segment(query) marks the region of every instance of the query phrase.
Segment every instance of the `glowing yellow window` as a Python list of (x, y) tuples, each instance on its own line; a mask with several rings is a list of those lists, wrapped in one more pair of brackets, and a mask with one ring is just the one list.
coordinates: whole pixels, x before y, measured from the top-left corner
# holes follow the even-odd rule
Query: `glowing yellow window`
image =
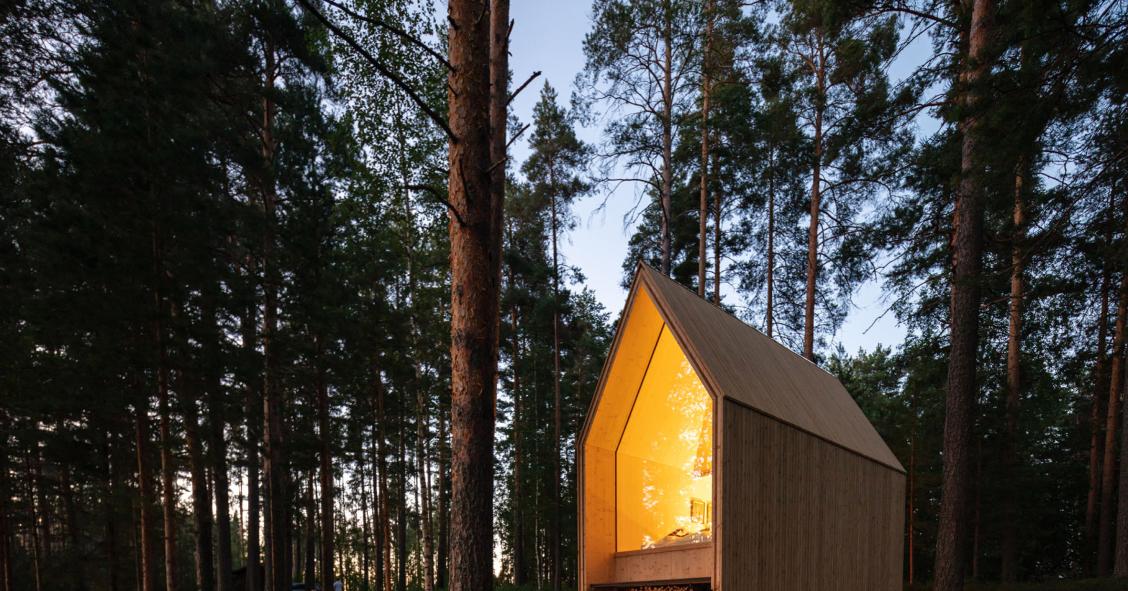
[(707, 541), (711, 540), (712, 500), (713, 401), (668, 329), (663, 327), (616, 452), (616, 505), (617, 551), (628, 551)]

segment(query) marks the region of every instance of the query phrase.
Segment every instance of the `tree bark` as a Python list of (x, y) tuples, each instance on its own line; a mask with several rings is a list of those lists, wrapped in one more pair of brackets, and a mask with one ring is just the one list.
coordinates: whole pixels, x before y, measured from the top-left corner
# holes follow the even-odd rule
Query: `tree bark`
[(197, 377), (180, 372), (180, 378), (182, 395), (181, 410), (184, 421), (186, 442), (188, 453), (192, 503), (195, 530), (194, 535), (195, 553), (195, 573), (196, 587), (198, 591), (212, 591), (214, 587), (214, 559), (212, 542), (213, 524), (211, 509), (211, 502), (200, 434), (200, 429), (196, 397), (190, 394), (195, 388), (187, 383)]
[(814, 361), (814, 346), (815, 312), (818, 266), (819, 219), (821, 208), (821, 175), (823, 148), (823, 121), (826, 90), (826, 63), (821, 33), (819, 29), (815, 60), (816, 93), (817, 95), (814, 122), (814, 137), (813, 146), (814, 150), (808, 235), (807, 272), (805, 302), (803, 356), (810, 360)]
[(501, 223), (504, 192), (505, 156), (505, 106), (508, 100), (508, 0), (450, 0), (449, 5), (449, 48), (451, 68), (448, 84), (450, 127), (454, 135), (449, 147), (449, 202), (463, 219), (452, 217), (449, 224), (451, 261), (452, 458), (451, 543), (450, 591), (488, 591), (492, 589), (493, 459), (498, 341)]
[(1116, 443), (1118, 422), (1120, 421), (1120, 399), (1123, 380), (1123, 354), (1125, 343), (1125, 318), (1128, 305), (1128, 272), (1121, 277), (1118, 299), (1117, 313), (1111, 355), (1111, 368), (1108, 393), (1103, 466), (1098, 534), (1098, 574), (1105, 577), (1112, 572), (1115, 546), (1114, 529), (1117, 525), (1115, 499), (1117, 468)]
[(701, 143), (699, 190), (699, 233), (698, 256), (698, 295), (704, 299), (706, 292), (706, 265), (707, 221), (709, 205), (708, 193), (709, 171), (709, 118), (711, 83), (711, 70), (710, 65), (714, 20), (714, 0), (708, 0), (704, 8), (706, 18), (703, 44), (702, 73)]
[(950, 356), (947, 373), (941, 499), (934, 572), (934, 591), (959, 591), (963, 588), (971, 466), (978, 341), (978, 317), (980, 301), (980, 274), (982, 262), (983, 205), (982, 170), (979, 141), (981, 121), (978, 111), (982, 105), (980, 86), (985, 83), (990, 67), (989, 43), (992, 32), (993, 0), (965, 0), (965, 7), (970, 8), (971, 16), (967, 55), (960, 82), (965, 107), (959, 125), (962, 136), (961, 171), (956, 197), (951, 243)]
[(333, 553), (334, 549), (334, 526), (333, 522), (334, 508), (334, 483), (330, 442), (332, 437), (330, 426), (330, 405), (323, 358), (323, 339), (318, 334), (315, 338), (316, 361), (316, 380), (318, 423), (318, 429), (320, 448), (320, 473), (321, 507), (320, 519), (321, 535), (320, 557), (321, 563), (321, 588), (326, 590), (333, 589), (334, 575)]
[(286, 591), (289, 587), (288, 517), (287, 470), (283, 442), (283, 401), (279, 383), (278, 360), (275, 338), (278, 329), (277, 312), (277, 290), (281, 281), (273, 255), (275, 236), (277, 193), (272, 171), (275, 147), (273, 128), (276, 107), (273, 98), (277, 73), (276, 53), (273, 44), (268, 41), (264, 45), (265, 72), (264, 77), (263, 116), (261, 127), (261, 155), (266, 171), (261, 181), (261, 189), (265, 217), (262, 252), (264, 306), (262, 336), (263, 351), (265, 359), (263, 377), (264, 405), (264, 470), (266, 482), (266, 502), (268, 509), (267, 538), (267, 591)]
[[(1109, 542), (1115, 549), (1113, 574), (1118, 577), (1128, 577), (1128, 468), (1128, 428), (1128, 422), (1124, 422), (1121, 428), (1121, 440), (1118, 501), (1118, 510), (1116, 518), (1115, 540)], [(1125, 396), (1125, 387), (1128, 383), (1126, 372), (1128, 365), (1126, 346), (1128, 315), (1128, 271), (1123, 271), (1121, 276), (1114, 342), (1109, 395), (1110, 405), (1112, 401)], [(1106, 440), (1106, 456), (1110, 447)], [(1102, 515), (1102, 531), (1106, 525)], [(1111, 527), (1111, 515), (1108, 521)], [(1124, 415), (1128, 417), (1128, 411)]]
[(1016, 506), (1019, 487), (1017, 469), (1017, 451), (1019, 440), (1018, 418), (1021, 399), (1021, 350), (1025, 284), (1024, 280), (1026, 211), (1024, 192), (1024, 183), (1027, 167), (1025, 158), (1019, 158), (1014, 184), (1013, 229), (1011, 257), (1008, 340), (1007, 353), (1005, 416), (1005, 434), (1002, 446), (1002, 462), (1005, 475), (1004, 497), (1002, 505), (1001, 560), (1001, 579), (1006, 582), (1016, 581), (1018, 564), (1017, 510)]
[(672, 76), (673, 62), (672, 51), (673, 37), (671, 8), (667, 2), (664, 9), (665, 23), (663, 30), (663, 41), (664, 49), (662, 70), (663, 76), (661, 89), (663, 108), (661, 119), (662, 131), (662, 156), (660, 200), (661, 216), (661, 272), (667, 277), (671, 275), (672, 221), (672, 182), (673, 122), (673, 87)]
[(225, 433), (226, 424), (224, 395), (220, 370), (219, 331), (213, 315), (211, 341), (211, 363), (208, 369), (209, 413), (210, 440), (209, 447), (214, 485), (216, 540), (216, 591), (233, 591), (230, 502), (229, 493), (230, 488), (227, 458), (227, 445)]
[(450, 464), (447, 439), (447, 424), (444, 411), (440, 406), (438, 413), (438, 446), (439, 481), (438, 534), (437, 567), (436, 585), (441, 589), (447, 589), (449, 566), (449, 482)]
[(775, 198), (774, 175), (774, 148), (769, 148), (768, 161), (768, 212), (766, 278), (766, 299), (765, 322), (765, 333), (769, 338), (773, 338), (774, 324), (774, 287), (775, 265)]
[[(1109, 387), (1107, 345), (1111, 282), (1111, 269), (1107, 257), (1103, 265), (1100, 290), (1100, 310), (1098, 315), (1097, 340), (1095, 349), (1094, 386), (1091, 403), (1090, 424), (1089, 481), (1086, 509), (1085, 531), (1087, 547), (1095, 558), (1099, 553), (1097, 521), (1102, 482), (1102, 464), (1104, 435), (1103, 416), (1104, 405), (1103, 400)], [(1106, 249), (1111, 249), (1113, 224), (1111, 219), (1106, 219), (1104, 226), (1104, 242)], [(1108, 212), (1110, 218), (1114, 207), (1115, 197), (1111, 197)], [(1096, 562), (1091, 562), (1087, 565), (1092, 573), (1096, 572)]]
[[(162, 497), (162, 533), (164, 552), (165, 587), (167, 591), (176, 591), (176, 546), (175, 542), (176, 526), (175, 512), (176, 508), (175, 468), (172, 450), (169, 398), (167, 354), (163, 337), (156, 336), (160, 360), (158, 370), (158, 401), (161, 475)], [(160, 321), (156, 320), (156, 334), (161, 335)]]
[(155, 561), (156, 555), (154, 534), (155, 518), (153, 514), (153, 491), (149, 461), (149, 423), (147, 398), (143, 398), (135, 409), (135, 448), (138, 488), (139, 538), (139, 559), (140, 577), (139, 586), (142, 591), (156, 591), (155, 570)]
[[(254, 377), (256, 372), (252, 369), (245, 378), (245, 426), (244, 449), (247, 474), (247, 486), (246, 577), (247, 591), (260, 591), (262, 584), (260, 578), (261, 564), (260, 541), (260, 498), (259, 467), (260, 457), (259, 450), (262, 400), (261, 392)], [(249, 303), (240, 322), (245, 360), (249, 362), (255, 358), (257, 337), (255, 305)], [(254, 260), (249, 259), (249, 276), (254, 277)]]
[[(514, 406), (514, 415), (512, 432), (514, 453), (513, 468), (513, 494), (512, 498), (514, 518), (513, 529), (513, 571), (515, 585), (522, 586), (528, 583), (524, 528), (524, 499), (522, 495), (522, 414), (521, 391), (519, 367), (520, 357), (519, 327), (517, 306), (515, 302), (510, 309), (510, 322), (512, 335), (510, 367), (513, 375), (512, 395)], [(510, 289), (514, 288), (513, 275), (510, 271), (509, 283)]]
[[(560, 302), (558, 246), (558, 208), (557, 197), (553, 194), (551, 202), (551, 229), (553, 276), (553, 359), (554, 365), (553, 386), (554, 390), (553, 409), (553, 440), (554, 444), (553, 467), (553, 507), (550, 524), (552, 530), (551, 565), (551, 583), (553, 591), (560, 591), (560, 577), (561, 573), (560, 556), (560, 515), (562, 511), (560, 485), (561, 462), (560, 458), (561, 452), (560, 442), (561, 438), (561, 404), (560, 383), (561, 379), (560, 362), (560, 339), (559, 335), (560, 315), (559, 310)], [(549, 182), (554, 187), (556, 182)]]
[[(387, 471), (387, 455), (385, 439), (374, 425), (372, 435), (375, 441), (374, 450), (376, 454), (376, 466), (378, 474), (378, 482), (376, 488), (378, 492), (378, 501), (377, 505), (379, 514), (377, 527), (380, 552), (377, 557), (378, 565), (378, 570), (382, 570), (381, 577), (381, 591), (388, 591), (392, 590), (390, 511), (388, 500)], [(378, 364), (375, 360), (372, 365), (374, 374), (373, 383), (375, 395), (377, 422), (381, 430), (386, 429), (387, 417), (385, 406), (385, 390)]]

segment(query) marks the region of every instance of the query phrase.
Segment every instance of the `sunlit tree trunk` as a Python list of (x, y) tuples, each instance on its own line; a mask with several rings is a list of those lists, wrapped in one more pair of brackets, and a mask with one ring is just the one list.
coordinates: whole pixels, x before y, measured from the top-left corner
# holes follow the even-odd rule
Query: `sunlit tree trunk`
[(448, 3), (450, 72), (448, 82), (449, 124), (454, 136), (449, 147), (449, 202), (457, 215), (450, 218), (452, 407), (451, 412), (452, 452), (451, 543), (450, 591), (488, 591), (492, 589), (493, 511), (493, 450), (495, 418), (499, 304), (501, 220), (504, 193), (505, 155), (505, 106), (508, 100), (508, 0), (452, 0)]

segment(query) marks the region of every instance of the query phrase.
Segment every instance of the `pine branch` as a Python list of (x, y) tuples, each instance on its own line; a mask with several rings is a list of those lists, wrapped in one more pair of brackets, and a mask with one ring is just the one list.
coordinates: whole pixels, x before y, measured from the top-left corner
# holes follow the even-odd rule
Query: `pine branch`
[(449, 70), (453, 70), (453, 66), (449, 62), (446, 57), (424, 42), (407, 31), (385, 21), (358, 13), (334, 0), (322, 0), (327, 4), (341, 11), (349, 17), (371, 24), (389, 31), (399, 36), (414, 45), (420, 48), (440, 62)]
[(355, 40), (318, 10), (307, 0), (297, 0), (300, 5), (308, 11), (331, 31), (335, 35), (344, 41), (374, 67), (379, 73), (405, 92), (414, 103), (437, 125), (444, 131), (451, 142), (457, 143), (458, 139), (450, 128), (448, 122), (430, 107), (409, 84), (385, 66)]

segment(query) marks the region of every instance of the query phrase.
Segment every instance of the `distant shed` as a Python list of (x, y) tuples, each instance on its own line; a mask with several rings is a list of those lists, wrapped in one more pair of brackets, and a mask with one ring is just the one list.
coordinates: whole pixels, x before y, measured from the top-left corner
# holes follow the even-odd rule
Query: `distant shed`
[(893, 591), (901, 588), (903, 531), (904, 469), (837, 379), (820, 368), (649, 267), (640, 265), (581, 435), (579, 455), (579, 589), (624, 589), (675, 584), (682, 588), (736, 591)]

